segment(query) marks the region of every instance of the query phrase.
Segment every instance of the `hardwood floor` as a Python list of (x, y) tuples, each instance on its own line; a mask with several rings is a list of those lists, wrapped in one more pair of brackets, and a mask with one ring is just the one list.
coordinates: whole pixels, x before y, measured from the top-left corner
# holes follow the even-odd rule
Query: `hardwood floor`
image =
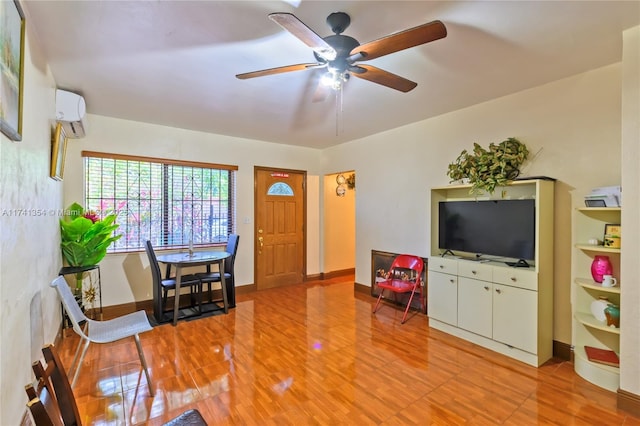
[[(640, 420), (616, 408), (616, 395), (588, 383), (575, 374), (570, 363), (554, 360), (537, 369), (429, 328), (426, 315), (411, 312), (406, 323), (401, 325), (402, 310), (390, 305), (382, 306), (374, 316), (371, 312), (376, 298), (355, 292), (352, 276), (245, 294), (237, 295), (237, 307), (228, 314), (157, 327), (140, 336), (156, 391), (155, 397), (151, 398), (138, 359), (133, 339), (115, 344), (90, 346), (75, 392), (84, 425), (110, 425), (161, 424), (189, 408), (198, 408), (209, 424), (275, 425), (322, 425), (326, 424), (383, 425), (433, 424), (438, 425), (476, 424), (480, 425), (577, 424), (640, 425)], [(78, 338), (67, 329), (66, 336), (58, 346), (65, 364), (70, 365)]]

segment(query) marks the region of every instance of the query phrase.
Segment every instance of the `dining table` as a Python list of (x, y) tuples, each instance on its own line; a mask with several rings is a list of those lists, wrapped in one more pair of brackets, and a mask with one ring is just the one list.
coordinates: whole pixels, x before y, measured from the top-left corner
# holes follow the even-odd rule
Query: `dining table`
[[(184, 252), (158, 255), (157, 260), (162, 263), (175, 266), (176, 270), (176, 283), (174, 305), (172, 323), (176, 326), (179, 316), (179, 303), (181, 284), (182, 268), (189, 267), (217, 264), (220, 271), (224, 271), (224, 261), (232, 255), (226, 251), (214, 250), (209, 251), (202, 251)], [(154, 314), (158, 322), (162, 322), (162, 312), (161, 307), (156, 313), (156, 305), (161, 306), (158, 301), (154, 301)], [(221, 273), (221, 284), (223, 289), (226, 288), (224, 273)], [(228, 313), (228, 307), (224, 304), (224, 314)]]

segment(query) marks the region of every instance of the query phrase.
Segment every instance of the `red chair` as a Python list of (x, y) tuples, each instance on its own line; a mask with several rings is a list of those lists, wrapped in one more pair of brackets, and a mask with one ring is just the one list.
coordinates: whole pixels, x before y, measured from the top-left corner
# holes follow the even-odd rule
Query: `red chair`
[(424, 263), (420, 257), (412, 255), (403, 254), (397, 256), (394, 260), (387, 275), (386, 280), (377, 283), (380, 293), (373, 311), (376, 312), (383, 296), (384, 290), (392, 291), (397, 302), (397, 293), (411, 293), (402, 319), (401, 323), (405, 322), (409, 310), (415, 293), (419, 292), (420, 302), (421, 306), (424, 306), (423, 294), (422, 275)]

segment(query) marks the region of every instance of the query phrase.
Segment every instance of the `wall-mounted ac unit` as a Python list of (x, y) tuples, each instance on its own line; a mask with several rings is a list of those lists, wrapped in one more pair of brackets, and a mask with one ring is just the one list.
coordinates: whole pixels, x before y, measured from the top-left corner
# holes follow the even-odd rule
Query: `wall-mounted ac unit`
[(85, 118), (86, 110), (86, 106), (84, 98), (77, 94), (63, 90), (56, 89), (56, 120), (61, 123), (64, 131), (68, 138), (81, 138), (85, 136), (86, 132), (85, 130), (86, 126)]

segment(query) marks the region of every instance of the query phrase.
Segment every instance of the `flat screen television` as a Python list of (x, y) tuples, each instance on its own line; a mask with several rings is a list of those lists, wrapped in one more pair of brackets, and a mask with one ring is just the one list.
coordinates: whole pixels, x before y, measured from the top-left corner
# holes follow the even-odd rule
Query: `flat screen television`
[(460, 251), (474, 254), (478, 257), (485, 255), (531, 261), (535, 259), (535, 200), (529, 199), (507, 200), (457, 201), (440, 201), (439, 206), (439, 246), (440, 250)]

